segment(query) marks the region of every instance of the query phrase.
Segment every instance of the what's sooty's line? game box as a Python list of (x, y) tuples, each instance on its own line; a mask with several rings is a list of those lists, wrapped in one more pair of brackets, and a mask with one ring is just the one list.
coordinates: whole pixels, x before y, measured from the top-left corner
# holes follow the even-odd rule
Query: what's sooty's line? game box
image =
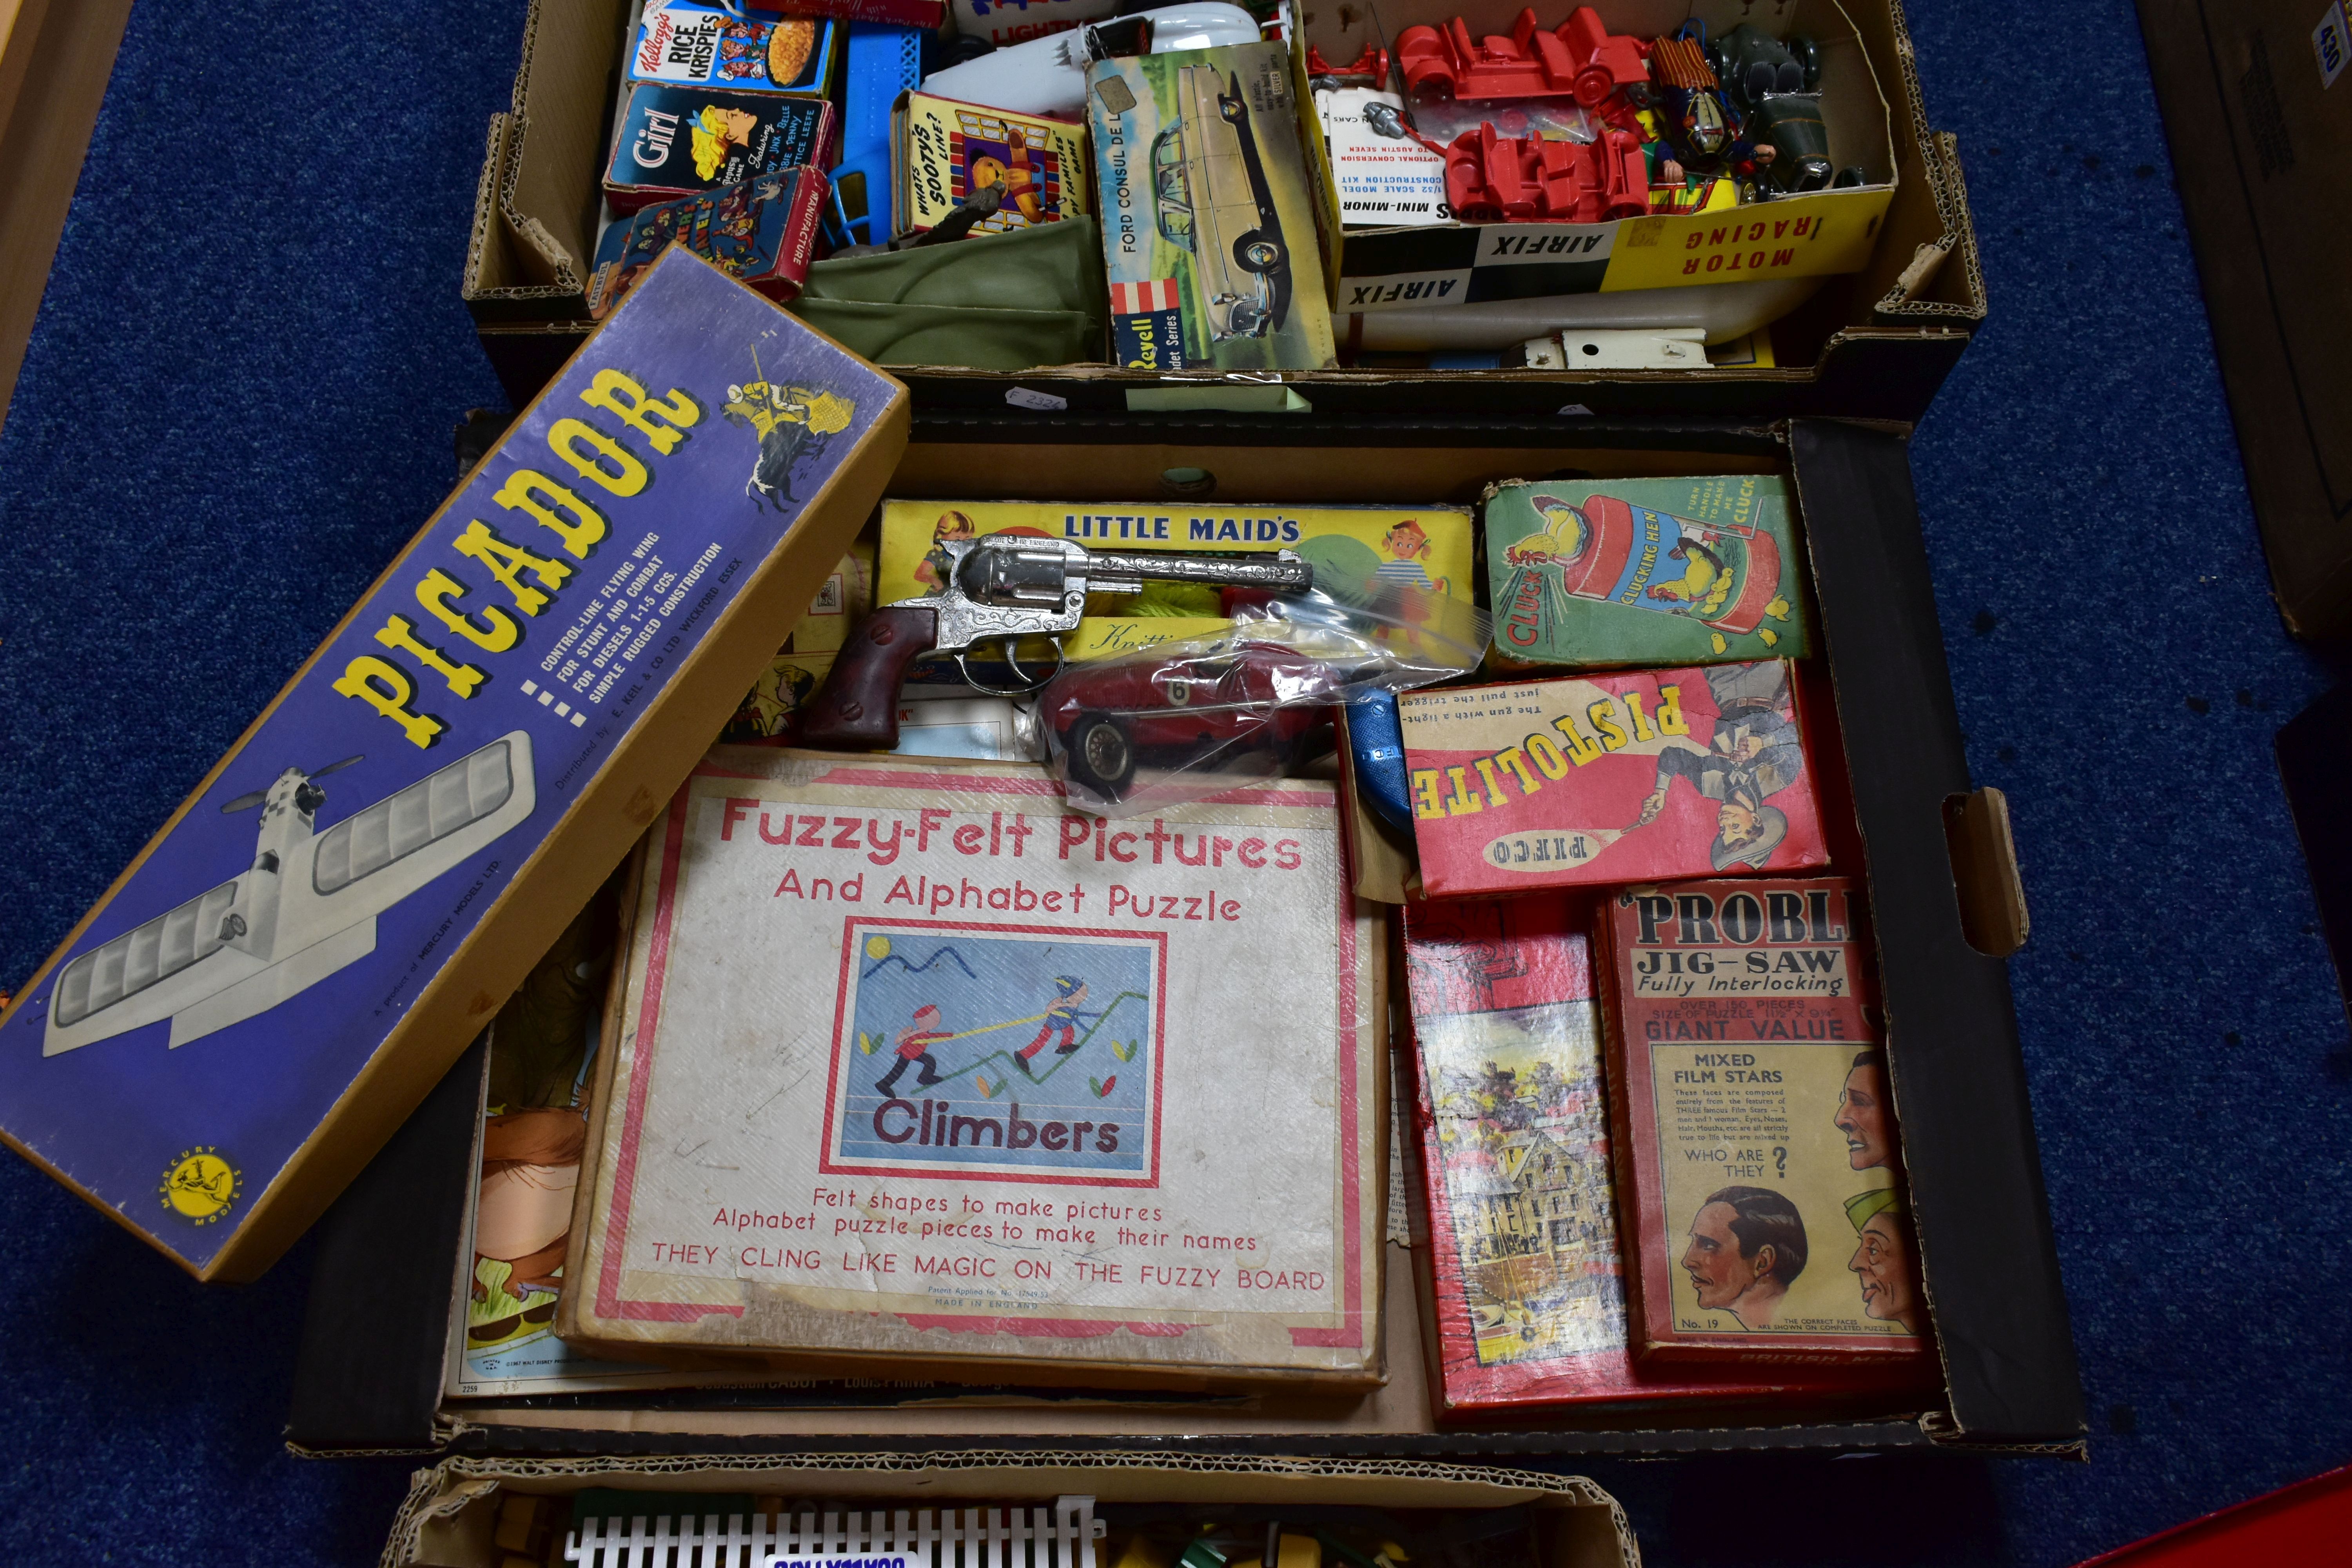
[(250, 1279), (265, 1269), (388, 1137), (638, 837), (793, 626), (878, 497), (906, 440), (905, 390), (696, 257), (671, 249), (353, 608), (20, 994), (0, 1025), (0, 1136), (200, 1278)]
[(978, 1354), (1029, 1381), (1189, 1387), (1276, 1377), (1363, 1386), (1381, 1378), (1384, 962), (1381, 919), (1349, 890), (1334, 785), (1293, 778), (1119, 824), (1066, 811), (1055, 784), (1028, 768), (723, 747), (712, 752), (646, 839), (573, 1214), (575, 1278), (559, 1307), (558, 1333), (600, 1353), (704, 1365), (714, 1356), (834, 1374), (921, 1377)]

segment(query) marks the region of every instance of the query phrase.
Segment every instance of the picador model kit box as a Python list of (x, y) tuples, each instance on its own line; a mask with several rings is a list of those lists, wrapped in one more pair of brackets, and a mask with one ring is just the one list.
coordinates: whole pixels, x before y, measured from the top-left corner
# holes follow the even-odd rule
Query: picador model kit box
[(928, 230), (952, 214), (967, 195), (992, 185), (1002, 187), (1002, 204), (972, 226), (978, 234), (1000, 233), (1060, 220), (1094, 210), (1087, 174), (1087, 142), (1083, 127), (1065, 121), (1009, 112), (915, 91), (901, 98), (891, 111), (895, 221), (903, 234)]
[[(1174, 507), (1162, 500), (1074, 506), (1047, 502), (887, 500), (883, 506), (877, 603), (888, 604), (943, 592), (952, 542), (1001, 534), (1068, 539), (1097, 552), (1254, 554), (1289, 549), (1322, 569), (1333, 582), (1406, 589), (1470, 605), (1473, 596), (1473, 533), (1468, 510), (1443, 505), (1418, 509), (1232, 503)], [(1076, 631), (1063, 639), (1063, 657), (1077, 662), (1128, 653), (1176, 639), (1220, 635), (1230, 627), (1215, 586), (1149, 581), (1139, 595), (1096, 595)], [(1422, 602), (1399, 592), (1399, 604)], [(1040, 645), (1045, 668), (1053, 656)]]
[(1591, 960), (1582, 911), (1564, 894), (1541, 894), (1515, 900), (1412, 903), (1405, 906), (1403, 952), (1418, 1075), (1415, 1159), (1428, 1224), (1424, 1293), (1433, 1404), (1442, 1419), (1472, 1419), (1549, 1405), (1671, 1402), (1737, 1403), (1830, 1390), (1730, 1370), (1641, 1366), (1631, 1354)]
[(0, 1126), (8, 1142), (192, 1270), (208, 1278), (253, 1278), (312, 1219), (446, 1068), (625, 852), (773, 650), (862, 521), (905, 439), (904, 390), (691, 255), (671, 250), (519, 420), (16, 997), (0, 1027)]
[(1635, 1291), (1643, 1354), (1657, 1360), (1777, 1362), (1832, 1359), (1927, 1363), (1928, 1343), (1878, 1011), (1867, 987), (1865, 946), (1853, 885), (1842, 879), (1706, 882), (1630, 889), (1606, 900), (1601, 916), (1621, 1200), (1638, 1266)]
[(780, 1370), (1097, 1384), (1289, 1378), (1365, 1384), (1381, 1375), (1382, 952), (1380, 921), (1349, 894), (1333, 786), (1289, 780), (1122, 825), (1068, 812), (1039, 769), (719, 748), (646, 837), (629, 957), (601, 1071), (559, 1322), (565, 1338), (615, 1356), (753, 1359)]
[(1776, 660), (1409, 692), (1399, 702), (1422, 879), (1431, 897), (1711, 875), (1737, 868), (1778, 869), (1820, 865), (1827, 858), (1790, 664)]
[(1116, 363), (1139, 369), (1325, 369), (1337, 367), (1318, 222), (1320, 200), (1310, 190), (1289, 56), (1281, 45), (1261, 43), (1099, 60), (1091, 68), (1088, 99), (1102, 206)]
[(1730, 475), (1664, 479), (1619, 479), (1604, 483), (1516, 481), (1489, 489), (1483, 507), (1496, 660), (1507, 668), (1551, 667), (1575, 668), (1803, 658), (1811, 650), (1787, 485), (1776, 476)]
[(739, 93), (660, 85), (641, 85), (629, 89), (605, 171), (604, 192), (614, 214), (626, 215), (656, 203), (708, 194), (764, 175), (775, 175), (801, 166), (827, 167), (835, 140), (834, 106), (822, 99)]

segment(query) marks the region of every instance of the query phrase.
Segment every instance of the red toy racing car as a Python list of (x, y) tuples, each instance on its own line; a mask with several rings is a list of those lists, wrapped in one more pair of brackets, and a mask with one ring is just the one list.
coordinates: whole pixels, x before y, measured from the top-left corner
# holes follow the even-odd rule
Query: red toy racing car
[(1408, 93), (1472, 100), (1570, 96), (1583, 107), (1631, 130), (1633, 113), (1647, 100), (1649, 47), (1643, 38), (1608, 33), (1591, 6), (1578, 6), (1557, 30), (1542, 31), (1532, 8), (1521, 11), (1509, 36), (1475, 39), (1458, 16), (1442, 29), (1426, 26), (1408, 27), (1397, 37), (1396, 55)]
[(1648, 214), (1648, 163), (1638, 136), (1612, 129), (1591, 143), (1500, 137), (1489, 123), (1444, 146), (1423, 141), (1444, 158), (1447, 199), (1460, 221), (1472, 224), (1526, 221), (1604, 222), (1644, 216)]
[(1276, 765), (1252, 771), (1278, 772), (1310, 732), (1329, 721), (1328, 709), (1300, 700), (1300, 694), (1328, 683), (1328, 666), (1279, 645), (1244, 642), (1215, 654), (1156, 661), (1143, 658), (1067, 668), (1044, 694), (1044, 714), (1074, 782), (1115, 800), (1128, 793), (1140, 763), (1195, 766), (1222, 752), (1272, 751)]

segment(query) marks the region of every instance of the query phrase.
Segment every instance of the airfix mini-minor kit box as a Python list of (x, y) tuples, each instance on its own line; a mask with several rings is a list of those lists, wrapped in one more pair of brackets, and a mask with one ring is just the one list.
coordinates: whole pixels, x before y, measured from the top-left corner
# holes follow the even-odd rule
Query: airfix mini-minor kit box
[(1805, 573), (1793, 531), (1787, 485), (1777, 476), (1749, 474), (1583, 483), (1516, 481), (1489, 489), (1483, 505), (1496, 663), (1506, 668), (1595, 668), (1802, 658), (1811, 650), (1801, 584)]
[(698, 258), (672, 248), (369, 591), (18, 995), (0, 1024), (0, 1137), (201, 1278), (256, 1277), (319, 1213), (436, 1082), (656, 816), (841, 558), (905, 443), (905, 390)]

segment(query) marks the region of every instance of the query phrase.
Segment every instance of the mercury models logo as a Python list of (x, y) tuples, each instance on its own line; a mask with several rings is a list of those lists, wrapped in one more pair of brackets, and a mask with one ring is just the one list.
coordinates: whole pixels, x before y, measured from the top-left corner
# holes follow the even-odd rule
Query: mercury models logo
[(831, 1173), (938, 1174), (1109, 1185), (1156, 1185), (1165, 935), (851, 917), (845, 923), (823, 1169)]

